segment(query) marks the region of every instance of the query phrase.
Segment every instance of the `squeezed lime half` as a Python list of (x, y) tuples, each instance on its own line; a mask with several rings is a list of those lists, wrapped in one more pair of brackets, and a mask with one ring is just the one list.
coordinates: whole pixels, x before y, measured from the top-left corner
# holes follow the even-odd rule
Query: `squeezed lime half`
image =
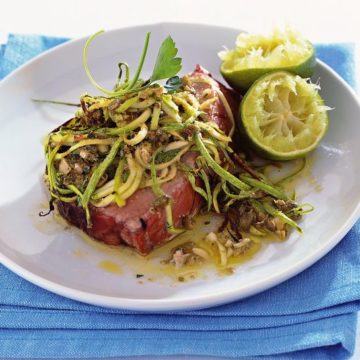
[(236, 41), (236, 46), (234, 49), (220, 52), (219, 55), (222, 61), (220, 69), (221, 73), (227, 82), (233, 87), (241, 91), (245, 91), (260, 77), (267, 73), (275, 71), (289, 71), (300, 76), (305, 78), (310, 77), (313, 73), (316, 62), (315, 48), (309, 41), (305, 39), (298, 33), (291, 29), (286, 29), (282, 31), (275, 29), (270, 36), (254, 35), (243, 33), (239, 34)]
[(247, 92), (243, 99), (240, 107), (241, 127), (250, 143), (258, 153), (268, 158), (276, 160), (288, 160), (302, 157), (316, 148), (326, 132), (328, 125), (328, 118), (327, 111), (331, 109), (326, 106), (319, 93), (319, 86), (289, 72), (280, 71), (265, 75), (256, 81)]

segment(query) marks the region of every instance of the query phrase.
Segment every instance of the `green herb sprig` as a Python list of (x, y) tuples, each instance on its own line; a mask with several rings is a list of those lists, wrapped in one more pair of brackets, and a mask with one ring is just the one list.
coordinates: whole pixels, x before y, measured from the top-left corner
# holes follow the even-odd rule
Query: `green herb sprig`
[[(138, 66), (134, 76), (130, 81), (130, 69), (126, 62), (119, 62), (119, 74), (117, 83), (113, 91), (107, 90), (98, 84), (93, 77), (90, 71), (88, 63), (88, 48), (95, 38), (104, 33), (103, 29), (89, 37), (89, 38), (86, 42), (83, 53), (83, 62), (86, 73), (90, 81), (97, 89), (105, 94), (109, 97), (120, 97), (132, 92), (136, 92), (147, 88), (156, 84), (157, 81), (169, 79), (166, 86), (173, 91), (179, 88), (180, 84), (179, 78), (176, 76), (182, 68), (182, 59), (176, 56), (178, 52), (175, 43), (170, 35), (163, 41), (159, 49), (156, 61), (153, 69), (152, 74), (148, 80), (144, 81), (140, 78), (147, 53), (149, 45), (151, 32), (146, 33), (143, 49), (140, 57)], [(125, 80), (121, 82), (123, 71), (125, 68)]]

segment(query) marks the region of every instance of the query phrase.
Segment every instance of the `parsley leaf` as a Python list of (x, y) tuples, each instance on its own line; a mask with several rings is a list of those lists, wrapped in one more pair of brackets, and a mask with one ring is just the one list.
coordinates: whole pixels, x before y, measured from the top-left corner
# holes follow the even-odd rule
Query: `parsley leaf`
[(175, 43), (171, 37), (172, 36), (168, 36), (162, 43), (158, 53), (156, 62), (150, 80), (151, 83), (155, 81), (170, 78), (174, 76), (181, 70), (182, 66), (182, 58), (176, 57), (178, 50), (175, 45)]

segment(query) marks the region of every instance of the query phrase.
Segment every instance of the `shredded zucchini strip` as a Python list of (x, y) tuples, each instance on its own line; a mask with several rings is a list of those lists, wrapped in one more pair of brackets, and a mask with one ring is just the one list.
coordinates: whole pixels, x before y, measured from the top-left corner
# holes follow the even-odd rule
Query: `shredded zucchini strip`
[(87, 223), (91, 225), (90, 213), (89, 211), (88, 204), (92, 195), (95, 190), (98, 183), (108, 167), (113, 161), (123, 141), (124, 140), (120, 137), (113, 143), (112, 147), (104, 160), (97, 168), (93, 173), (90, 178), (89, 182), (85, 190), (81, 199), (81, 204), (85, 211)]
[(276, 198), (283, 200), (289, 200), (288, 196), (280, 190), (262, 181), (260, 181), (246, 175), (241, 175), (240, 178), (243, 182), (247, 183), (247, 184), (264, 191), (265, 192), (275, 197)]
[(212, 201), (212, 194), (209, 179), (206, 173), (202, 168), (199, 173), (199, 174), (203, 181), (205, 186), (207, 197), (207, 209), (208, 213), (211, 209)]
[(189, 141), (179, 140), (181, 141), (176, 141), (172, 142), (167, 145), (166, 145), (164, 150), (167, 151), (178, 149), (179, 149), (185, 146), (189, 145)]
[(114, 201), (121, 207), (127, 204), (125, 200), (131, 196), (139, 187), (141, 180), (142, 180), (143, 170), (139, 165), (137, 165), (135, 160), (131, 158), (130, 162), (128, 157), (128, 162), (130, 169), (130, 174), (128, 178), (125, 183), (121, 184), (118, 188), (113, 191), (108, 195), (102, 198), (100, 201), (94, 202), (92, 204), (97, 207), (102, 207), (107, 205)]
[(110, 99), (104, 99), (100, 101), (91, 105), (88, 110), (89, 111), (91, 112), (97, 109), (102, 108), (108, 107), (111, 104), (112, 100)]
[(199, 151), (206, 161), (209, 167), (223, 179), (227, 181), (240, 190), (249, 190), (251, 187), (231, 174), (225, 170), (218, 164), (216, 162), (210, 155), (205, 145), (202, 140), (202, 135), (198, 131), (195, 135), (195, 142)]
[(217, 98), (215, 97), (211, 97), (213, 98), (208, 99), (201, 103), (200, 107), (201, 108), (199, 109), (203, 111), (209, 108), (213, 103), (217, 101)]
[(196, 185), (196, 180), (194, 175), (192, 172), (188, 172), (187, 174), (187, 178), (189, 181), (194, 191), (201, 195), (205, 200), (206, 201), (208, 202), (208, 197), (207, 193), (203, 188)]
[(138, 96), (134, 96), (129, 99), (125, 100), (115, 111), (115, 113), (120, 114), (124, 113), (127, 110), (139, 101), (139, 97)]
[(301, 227), (293, 220), (281, 211), (275, 208), (267, 202), (259, 202), (258, 200), (252, 199), (251, 202), (252, 206), (259, 212), (263, 213), (267, 213), (273, 217), (277, 217), (285, 223), (297, 230), (299, 233), (303, 234), (303, 231)]
[(197, 121), (196, 120), (196, 125), (201, 129), (202, 129), (206, 131), (213, 137), (218, 140), (226, 143), (231, 142), (231, 138), (228, 136), (221, 134), (220, 129), (217, 129), (209, 123), (205, 123)]
[(143, 141), (146, 136), (148, 132), (148, 128), (147, 128), (146, 124), (142, 124), (139, 131), (133, 138), (129, 139), (128, 140), (127, 136), (124, 137), (124, 141), (127, 145), (131, 145), (132, 146), (136, 145)]
[(58, 144), (54, 149), (50, 151), (50, 152), (47, 156), (47, 175), (49, 183), (50, 191), (52, 191), (56, 186), (56, 172), (54, 166), (53, 161), (61, 145), (62, 144)]
[(122, 135), (124, 135), (138, 128), (143, 124), (150, 118), (151, 114), (151, 108), (146, 108), (141, 115), (130, 123), (123, 127), (117, 128), (106, 128), (97, 130), (101, 133), (104, 133), (111, 136)]
[(167, 197), (168, 200), (166, 205), (165, 206), (166, 221), (167, 227), (168, 232), (172, 234), (178, 234), (182, 233), (185, 229), (176, 228), (174, 225), (173, 221), (172, 206), (171, 208), (172, 199), (167, 196), (163, 191), (161, 188), (157, 178), (157, 171), (155, 165), (155, 159), (158, 151), (156, 151), (153, 155), (151, 163), (151, 171), (152, 189), (154, 193), (157, 197), (161, 197), (163, 196)]
[(175, 121), (175, 122), (180, 123), (182, 122), (182, 120), (179, 114), (179, 109), (177, 105), (172, 101), (171, 96), (170, 94), (164, 94), (162, 97), (161, 105), (162, 109), (169, 117)]
[(129, 168), (129, 175), (127, 179), (123, 184), (119, 186), (119, 188), (115, 190), (119, 197), (122, 197), (122, 194), (127, 192), (128, 190), (132, 188), (133, 184), (136, 183), (136, 179), (141, 168), (137, 165), (131, 154), (130, 154), (126, 156), (127, 163)]
[[(160, 184), (162, 184), (170, 181), (175, 177), (177, 173), (177, 169), (175, 164), (174, 164), (170, 166), (170, 170), (169, 171), (167, 167), (166, 170), (168, 170), (166, 175), (164, 176), (158, 177), (157, 182)], [(152, 180), (150, 179), (148, 180), (146, 180), (144, 184), (141, 186), (140, 186), (141, 188), (150, 187), (152, 186)]]
[(120, 186), (122, 183), (122, 179), (125, 163), (125, 159), (124, 157), (120, 159), (120, 160), (115, 173), (114, 180), (113, 192), (115, 193), (115, 201), (119, 207), (123, 206), (125, 205), (125, 201), (122, 199), (120, 197), (117, 191), (117, 190)]
[(235, 200), (241, 200), (246, 199), (252, 196), (254, 192), (250, 191), (241, 191), (240, 193), (236, 194), (231, 193), (229, 190), (225, 181), (222, 181), (221, 183), (221, 187), (222, 189), (226, 195), (228, 197)]
[(220, 182), (215, 186), (212, 197), (213, 199), (213, 206), (216, 212), (219, 213), (220, 213), (220, 211), (218, 201), (218, 196), (221, 189), (221, 184)]
[(161, 109), (161, 104), (158, 102), (156, 102), (153, 107), (153, 111), (152, 115), (151, 120), (150, 130), (157, 130), (158, 128), (159, 121)]
[(127, 199), (136, 192), (140, 185), (142, 179), (143, 171), (144, 171), (143, 168), (142, 168), (136, 164), (136, 160), (134, 165), (136, 169), (135, 172), (135, 177), (133, 183), (124, 191), (120, 193), (119, 192), (119, 196), (122, 200), (126, 200)]
[(214, 157), (215, 162), (219, 164), (221, 164), (221, 161), (219, 153), (216, 147), (216, 146), (212, 140), (208, 139), (203, 139), (204, 144), (207, 146), (207, 147), (212, 153)]
[(265, 202), (262, 204), (265, 211), (271, 215), (280, 219), (285, 223), (296, 229), (298, 232), (302, 234), (303, 232), (302, 228), (293, 220), (289, 218), (289, 217), (279, 210), (275, 208), (266, 202)]
[(66, 151), (61, 153), (57, 153), (54, 160), (58, 160), (63, 158), (69, 155), (69, 154), (82, 147), (92, 145), (110, 145), (114, 143), (114, 139), (87, 139), (85, 140), (79, 141), (79, 142), (72, 146), (67, 150)]
[(131, 105), (131, 108), (138, 109), (144, 109), (148, 108), (153, 105), (156, 101), (154, 98), (150, 98), (139, 102), (137, 102)]

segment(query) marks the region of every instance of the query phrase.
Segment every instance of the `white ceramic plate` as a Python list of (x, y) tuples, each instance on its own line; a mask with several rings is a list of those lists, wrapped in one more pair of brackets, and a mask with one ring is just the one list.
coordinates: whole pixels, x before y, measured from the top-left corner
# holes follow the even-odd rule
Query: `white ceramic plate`
[[(252, 260), (238, 268), (234, 275), (226, 277), (211, 276), (175, 286), (166, 280), (138, 282), (133, 273), (123, 268), (122, 274), (110, 273), (98, 266), (103, 260), (121, 265), (121, 257), (100, 250), (72, 232), (64, 229), (55, 223), (52, 217), (38, 218), (37, 213), (46, 206), (46, 197), (40, 180), (44, 167), (41, 139), (44, 135), (70, 117), (73, 109), (33, 104), (30, 98), (50, 98), (76, 101), (81, 93), (94, 91), (85, 75), (82, 63), (82, 53), (85, 40), (79, 39), (58, 47), (38, 57), (20, 68), (0, 84), (0, 162), (1, 166), (0, 189), (0, 261), (12, 271), (43, 288), (70, 298), (97, 305), (147, 311), (159, 311), (207, 307), (246, 297), (276, 285), (305, 269), (323, 256), (339, 242), (359, 216), (360, 185), (358, 178), (360, 163), (357, 158), (360, 151), (360, 106), (353, 92), (345, 82), (323, 63), (318, 62), (314, 79), (320, 78), (322, 88), (321, 93), (328, 105), (335, 108), (329, 115), (330, 124), (328, 134), (313, 156), (311, 174), (303, 177), (298, 187), (304, 201), (314, 204), (316, 210), (301, 222), (306, 234), (301, 237), (294, 233), (287, 242), (266, 247)], [(191, 71), (198, 62), (211, 71), (220, 80), (217, 52), (224, 46), (232, 47), (239, 30), (208, 26), (177, 24), (159, 24), (110, 31), (93, 43), (90, 50), (90, 65), (96, 78), (110, 89), (116, 75), (116, 65), (119, 60), (126, 60), (132, 67), (136, 66), (145, 32), (152, 31), (150, 49), (144, 71), (150, 73), (160, 43), (169, 33), (173, 36), (183, 60), (183, 74)]]

